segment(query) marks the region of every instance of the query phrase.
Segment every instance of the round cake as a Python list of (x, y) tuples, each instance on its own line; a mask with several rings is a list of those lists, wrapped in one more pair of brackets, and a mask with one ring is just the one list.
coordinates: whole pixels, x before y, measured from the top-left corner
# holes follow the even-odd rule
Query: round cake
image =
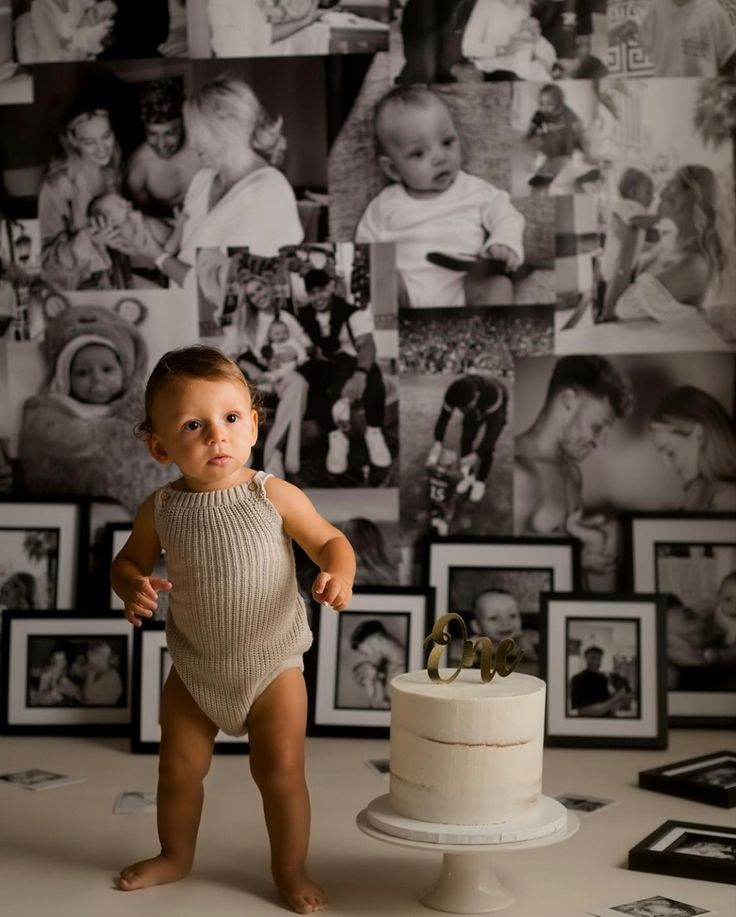
[[(536, 677), (515, 673), (483, 683), (477, 670), (463, 669), (452, 683), (431, 682), (426, 670), (405, 673), (392, 680), (390, 743), (390, 804), (395, 813), (409, 818), (439, 824), (472, 825), (502, 824), (534, 812), (539, 806), (541, 791), (546, 683)], [(442, 678), (451, 676), (453, 669), (441, 670)]]

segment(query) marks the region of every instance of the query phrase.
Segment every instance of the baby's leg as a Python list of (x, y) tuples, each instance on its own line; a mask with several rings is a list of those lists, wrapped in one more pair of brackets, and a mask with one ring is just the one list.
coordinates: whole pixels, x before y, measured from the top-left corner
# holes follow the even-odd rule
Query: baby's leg
[(306, 875), (306, 861), (310, 828), (310, 805), (304, 770), (304, 740), (306, 725), (306, 692), (302, 673), (296, 668), (288, 669), (276, 678), (255, 701), (248, 717), (251, 771), (262, 796), (265, 817), (271, 845), (271, 867), (276, 886), (281, 896), (292, 909), (303, 914), (324, 910), (328, 901), (323, 889)]
[(132, 890), (178, 880), (188, 875), (192, 866), (203, 801), (203, 781), (209, 769), (217, 728), (195, 703), (173, 667), (164, 686), (161, 699), (161, 737), (157, 799), (157, 821), (161, 851), (159, 855), (136, 863), (123, 869), (118, 880), (118, 887), (123, 890)]

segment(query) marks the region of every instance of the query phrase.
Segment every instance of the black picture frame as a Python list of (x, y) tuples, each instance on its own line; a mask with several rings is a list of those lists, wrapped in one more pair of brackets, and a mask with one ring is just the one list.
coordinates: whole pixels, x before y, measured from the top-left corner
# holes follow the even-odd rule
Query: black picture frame
[[(160, 747), (160, 730), (159, 726), (160, 692), (171, 662), (166, 645), (165, 622), (158, 620), (146, 620), (141, 627), (131, 627), (133, 638), (132, 712), (130, 732), (131, 752), (138, 754), (158, 754)], [(248, 754), (250, 746), (246, 739), (228, 736), (220, 731), (215, 738), (214, 754)]]
[[(0, 699), (0, 731), (9, 735), (41, 736), (110, 736), (127, 735), (130, 730), (133, 644), (130, 624), (116, 611), (72, 610), (48, 613), (10, 609), (3, 613), (2, 639), (0, 645), (0, 673), (2, 680)], [(117, 679), (109, 675), (110, 690), (105, 693), (121, 692), (115, 700), (105, 704), (93, 704), (89, 698), (100, 694), (84, 680), (84, 660), (70, 661), (71, 652), (88, 652), (90, 643), (107, 643), (113, 664), (106, 671), (114, 669)], [(46, 687), (42, 688), (43, 671), (53, 668), (52, 658), (63, 652), (67, 663), (49, 674)], [(42, 668), (38, 660), (44, 656), (50, 661)], [(81, 674), (73, 672), (76, 663), (81, 665)]]
[[(673, 820), (668, 820), (628, 851), (628, 868), (633, 870), (736, 885), (736, 828)], [(696, 843), (709, 843), (718, 844), (729, 857), (713, 856), (702, 853), (695, 856), (692, 852)]]
[[(85, 499), (59, 495), (4, 495), (0, 496), (0, 536), (4, 532), (20, 532), (24, 530), (55, 534), (56, 539), (53, 559), (50, 554), (47, 539), (35, 549), (36, 557), (31, 556), (28, 561), (36, 559), (38, 566), (42, 563), (44, 548), (48, 556), (48, 562), (54, 569), (48, 571), (49, 593), (47, 607), (32, 609), (42, 612), (78, 609), (87, 605), (86, 598), (82, 587), (86, 580), (86, 559), (83, 553), (88, 541), (88, 516)], [(12, 607), (17, 610), (30, 609), (27, 602), (4, 602), (0, 597), (0, 607)], [(9, 551), (0, 547), (0, 556), (7, 561)]]
[[(607, 748), (666, 748), (668, 741), (665, 669), (665, 613), (661, 598), (655, 594), (614, 593), (598, 594), (579, 593), (543, 593), (540, 640), (540, 675), (547, 683), (545, 744), (549, 746)], [(599, 668), (612, 654), (618, 668), (605, 676), (586, 662), (586, 657), (597, 652)], [(595, 713), (578, 714), (584, 694), (591, 698), (586, 708), (598, 707)], [(603, 707), (620, 691), (621, 703), (604, 711)], [(602, 678), (582, 680), (585, 665)]]
[[(424, 668), (424, 639), (431, 629), (434, 618), (434, 591), (427, 587), (357, 586), (354, 591), (350, 607), (339, 613), (320, 605), (313, 606), (312, 626), (316, 643), (309, 655), (308, 736), (389, 738), (390, 711), (387, 690), (392, 675)], [(360, 652), (353, 641), (357, 634), (365, 639), (373, 634), (385, 641), (389, 650), (380, 666), (374, 665), (368, 657), (360, 658)]]
[[(541, 596), (543, 592), (572, 592), (581, 588), (580, 543), (572, 538), (521, 537), (507, 536), (452, 536), (447, 538), (432, 536), (427, 539), (425, 580), (435, 591), (435, 613), (436, 619), (449, 612), (459, 613), (464, 618), (469, 636), (489, 636), (495, 643), (510, 635), (525, 652), (518, 671), (535, 676), (539, 674), (539, 655), (538, 641), (541, 613)], [(502, 615), (505, 627), (514, 618), (516, 632), (481, 630), (476, 623), (470, 606), (473, 587), (482, 591), (509, 591), (512, 614), (506, 610)], [(523, 577), (545, 577), (548, 584), (531, 596), (521, 583)], [(459, 651), (459, 642), (450, 646), (444, 658), (452, 666)], [(528, 608), (526, 603), (533, 605), (536, 600), (536, 610)], [(527, 602), (521, 598), (526, 592)]]
[[(709, 662), (697, 659), (698, 653), (708, 646), (707, 637), (715, 602), (714, 593), (724, 575), (736, 569), (730, 566), (736, 553), (736, 516), (726, 513), (630, 512), (621, 515), (626, 588), (636, 592), (657, 592), (665, 595), (671, 606), (667, 616), (668, 660), (668, 710), (670, 726), (717, 728), (736, 726), (736, 661)], [(698, 560), (697, 552), (711, 552), (705, 568), (701, 562), (702, 576), (692, 577), (693, 595), (688, 595), (687, 559), (694, 565)], [(666, 570), (661, 563), (663, 550), (673, 554), (682, 553), (686, 567), (676, 576), (673, 572), (672, 557)], [(709, 596), (700, 595), (700, 590), (705, 580), (709, 580)], [(682, 656), (682, 651), (693, 656), (692, 660)], [(686, 550), (694, 553), (692, 558), (686, 557)]]
[[(723, 750), (645, 770), (639, 771), (639, 787), (724, 808), (732, 808), (736, 806), (736, 751)], [(709, 772), (719, 768), (728, 770), (724, 785), (706, 780)]]

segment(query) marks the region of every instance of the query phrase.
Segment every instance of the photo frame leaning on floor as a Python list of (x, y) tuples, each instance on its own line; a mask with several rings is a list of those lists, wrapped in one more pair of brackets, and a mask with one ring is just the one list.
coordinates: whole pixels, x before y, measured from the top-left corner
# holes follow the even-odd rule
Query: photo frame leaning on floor
[(634, 870), (730, 884), (736, 884), (736, 828), (732, 827), (668, 820), (636, 845), (629, 851), (628, 868)]
[(636, 592), (655, 592), (665, 596), (666, 618), (668, 705), (670, 726), (736, 726), (736, 617), (719, 610), (719, 606), (736, 603), (736, 518), (731, 514), (631, 513), (623, 515), (625, 554), (627, 561), (627, 587)]
[(736, 804), (736, 751), (719, 751), (653, 768), (639, 771), (639, 787), (726, 808), (733, 808)]
[[(159, 723), (161, 691), (171, 666), (171, 659), (167, 648), (164, 622), (159, 620), (145, 620), (140, 628), (125, 624), (133, 631), (133, 654), (131, 748), (132, 753), (156, 754), (159, 750), (160, 740), (160, 727)], [(250, 747), (245, 737), (233, 737), (219, 731), (215, 738), (214, 753), (247, 753)]]
[[(536, 676), (539, 672), (539, 655), (540, 597), (543, 592), (572, 592), (580, 587), (580, 548), (577, 540), (559, 538), (458, 536), (431, 539), (428, 546), (427, 581), (435, 591), (435, 619), (451, 611), (464, 617), (469, 636), (487, 636), (495, 643), (505, 638), (512, 638), (525, 651), (517, 671)], [(460, 642), (454, 642), (445, 655), (446, 664), (455, 664), (453, 653), (458, 652)]]
[(542, 595), (540, 646), (540, 674), (547, 684), (546, 744), (562, 746), (637, 748), (665, 748), (667, 744), (664, 607), (655, 594), (623, 594), (551, 593)]
[(23, 499), (0, 496), (0, 609), (4, 607), (22, 610), (41, 610), (72, 609), (78, 602), (78, 586), (83, 580), (83, 568), (82, 546), (86, 545), (87, 519), (83, 501), (54, 496), (28, 497), (24, 495)]
[(0, 709), (0, 731), (14, 735), (123, 735), (129, 732), (131, 718), (132, 627), (119, 613), (107, 611), (94, 612), (68, 611), (50, 614), (13, 610), (3, 612), (2, 650), (0, 665), (3, 685)]
[(309, 693), (309, 712), (308, 735), (319, 736), (388, 737), (390, 718), (390, 681), (396, 675), (424, 668), (423, 640), (431, 629), (434, 614), (432, 589), (410, 587), (362, 587), (355, 588), (349, 609), (338, 613), (325, 606), (315, 606), (312, 621), (316, 647), (313, 686)]

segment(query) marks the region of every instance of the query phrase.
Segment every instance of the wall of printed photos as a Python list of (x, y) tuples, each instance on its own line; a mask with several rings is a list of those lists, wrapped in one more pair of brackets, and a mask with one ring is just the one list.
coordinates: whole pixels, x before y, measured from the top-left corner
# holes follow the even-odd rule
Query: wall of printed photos
[[(119, 608), (106, 580), (110, 560), (142, 499), (170, 478), (133, 435), (146, 376), (164, 351), (196, 342), (215, 344), (240, 362), (262, 390), (268, 415), (253, 462), (303, 487), (322, 514), (345, 531), (357, 550), (359, 586), (438, 588), (434, 609), (459, 611), (473, 632), (522, 639), (529, 671), (537, 671), (543, 592), (611, 593), (634, 589), (636, 568), (646, 591), (667, 595), (668, 683), (682, 717), (727, 716), (736, 686), (724, 663), (736, 640), (733, 613), (724, 611), (736, 568), (736, 363), (735, 162), (736, 88), (736, 1), (698, 3), (698, 21), (666, 18), (671, 0), (340, 0), (124, 0), (70, 5), (59, 0), (0, 0), (0, 494), (0, 609)], [(331, 295), (330, 311), (348, 304), (356, 330), (339, 339), (343, 357), (374, 353), (366, 395), (335, 384), (339, 360), (295, 345), (320, 294)], [(607, 628), (592, 619), (568, 632), (568, 664), (581, 671), (587, 644), (603, 646), (605, 666), (636, 686), (642, 663), (636, 628)], [(116, 357), (117, 386), (101, 395), (74, 387), (74, 362), (96, 343)], [(52, 496), (81, 501), (85, 518), (80, 560), (59, 552), (63, 522), (36, 509)], [(363, 609), (336, 634), (330, 665), (349, 674), (362, 659), (351, 635), (371, 610)], [(373, 614), (401, 651), (426, 633), (420, 620), (391, 621), (390, 602)], [(214, 116), (213, 85), (239, 99), (223, 129)], [(292, 317), (283, 342), (272, 343), (269, 321), (248, 322), (255, 314)], [(563, 573), (538, 555), (546, 541), (570, 549)], [(376, 105), (392, 88), (418, 86), (383, 107), (380, 144), (373, 129)], [(660, 525), (659, 534), (638, 549), (636, 520)], [(499, 603), (485, 618), (478, 597), (493, 594)], [(223, 198), (212, 193), (213, 174), (229, 186)], [(308, 591), (310, 565), (299, 557), (300, 580)], [(351, 680), (346, 710), (364, 696)], [(679, 528), (699, 519), (696, 541)], [(459, 546), (445, 560), (436, 543)]]

